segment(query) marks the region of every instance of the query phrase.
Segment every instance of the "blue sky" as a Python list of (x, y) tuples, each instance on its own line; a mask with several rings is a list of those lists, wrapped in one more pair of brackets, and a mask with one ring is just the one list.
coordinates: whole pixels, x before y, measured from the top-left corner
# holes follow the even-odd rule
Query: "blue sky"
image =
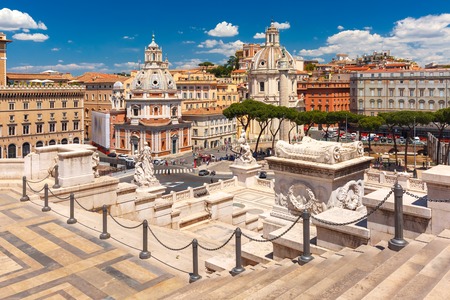
[(169, 60), (171, 69), (194, 67), (205, 61), (222, 64), (245, 43), (263, 43), (265, 39), (260, 38), (272, 20), (279, 26), (281, 43), (292, 55), (327, 63), (338, 53), (347, 53), (351, 58), (375, 51), (390, 50), (392, 55), (415, 60), (422, 66), (430, 62), (450, 63), (450, 0), (404, 1), (306, 1), (241, 1), (237, 2), (211, 1), (130, 1), (82, 0), (66, 2), (51, 0), (42, 1), (32, 0), (0, 0), (0, 29), (14, 43), (8, 44), (7, 72), (39, 72), (50, 69), (80, 75), (88, 71), (111, 73), (136, 69), (139, 61), (143, 60), (145, 47), (149, 44), (153, 33)]

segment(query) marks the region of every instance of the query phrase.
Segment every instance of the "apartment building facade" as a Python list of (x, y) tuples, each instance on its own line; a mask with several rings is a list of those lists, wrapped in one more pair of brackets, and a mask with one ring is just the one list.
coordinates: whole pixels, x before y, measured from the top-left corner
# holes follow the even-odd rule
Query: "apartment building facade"
[(386, 112), (403, 110), (435, 111), (439, 109), (449, 107), (450, 95), (450, 69), (420, 69), (418, 70), (373, 70), (361, 72), (355, 72), (350, 75), (350, 108), (352, 112), (365, 115), (374, 116), (381, 112)]
[(316, 110), (328, 112), (339, 111), (350, 111), (350, 74), (334, 74), (330, 79), (318, 78), (309, 78), (297, 82), (299, 100), (303, 98), (306, 112)]
[(236, 140), (236, 119), (228, 120), (223, 114), (223, 109), (219, 107), (213, 107), (209, 108), (205, 108), (193, 109), (183, 113), (183, 119), (191, 122), (192, 126), (192, 136), (191, 134), (193, 150), (195, 151), (203, 149), (214, 148), (230, 144)]

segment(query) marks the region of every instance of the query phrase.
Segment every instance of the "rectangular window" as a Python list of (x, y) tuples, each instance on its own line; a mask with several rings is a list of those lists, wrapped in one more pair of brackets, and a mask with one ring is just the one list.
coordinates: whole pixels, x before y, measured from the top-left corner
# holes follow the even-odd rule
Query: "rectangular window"
[(208, 97), (208, 93), (204, 93), (204, 98), (207, 99)]
[(434, 96), (434, 89), (429, 89), (429, 95), (430, 97)]
[(9, 121), (12, 122), (14, 122), (15, 121), (14, 116), (15, 115), (10, 115), (9, 117)]
[(370, 96), (375, 96), (374, 91), (374, 89), (370, 89)]
[(389, 89), (389, 96), (392, 97), (394, 96), (394, 89)]
[(28, 110), (29, 108), (29, 103), (28, 102), (24, 102), (23, 104), (23, 108), (24, 110)]
[(14, 110), (15, 106), (15, 103), (9, 103), (9, 110)]
[(62, 108), (66, 108), (67, 106), (67, 101), (62, 101)]
[(260, 92), (264, 92), (265, 88), (264, 90), (265, 87), (264, 82), (259, 82), (259, 90)]
[(55, 108), (55, 102), (54, 101), (50, 101), (50, 108)]
[(43, 132), (43, 128), (42, 124), (36, 124), (36, 133), (42, 133)]
[(14, 136), (15, 134), (15, 126), (9, 126), (8, 129), (8, 133), (10, 136)]
[(23, 125), (23, 134), (25, 135), (29, 134), (29, 125)]
[(79, 122), (78, 121), (74, 121), (73, 124), (73, 130), (78, 130), (79, 128)]
[(409, 89), (410, 93), (410, 97), (414, 97), (414, 95), (415, 89)]
[(62, 127), (62, 131), (67, 131), (68, 130), (67, 127), (67, 122), (63, 122), (61, 123)]
[(50, 123), (49, 126), (49, 132), (55, 132), (55, 123)]
[(420, 89), (419, 93), (420, 97), (423, 97), (424, 95), (424, 90), (422, 89)]
[(439, 97), (444, 97), (444, 91), (445, 90), (441, 89), (439, 91)]
[(404, 89), (399, 89), (399, 94), (402, 98), (404, 95)]
[(378, 89), (377, 92), (377, 96), (380, 97), (382, 96), (382, 89)]
[(78, 106), (78, 101), (74, 101), (74, 107), (77, 108)]
[(42, 102), (37, 102), (37, 109), (42, 109)]
[(429, 105), (430, 110), (433, 110), (434, 108), (434, 103), (432, 102), (430, 102)]

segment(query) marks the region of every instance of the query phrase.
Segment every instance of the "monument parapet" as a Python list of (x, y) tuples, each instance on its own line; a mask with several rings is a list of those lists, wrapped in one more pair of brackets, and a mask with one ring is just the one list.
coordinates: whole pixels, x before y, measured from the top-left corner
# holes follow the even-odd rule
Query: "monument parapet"
[(270, 169), (274, 171), (275, 177), (275, 206), (270, 215), (293, 221), (303, 209), (308, 208), (312, 214), (318, 214), (330, 208), (335, 207), (359, 211), (364, 210), (362, 199), (364, 188), (364, 171), (370, 166), (370, 162), (373, 158), (364, 156), (363, 148), (361, 142), (345, 143), (319, 141), (306, 137), (300, 143), (290, 144), (283, 141), (278, 141), (275, 148), (276, 157), (267, 158)]

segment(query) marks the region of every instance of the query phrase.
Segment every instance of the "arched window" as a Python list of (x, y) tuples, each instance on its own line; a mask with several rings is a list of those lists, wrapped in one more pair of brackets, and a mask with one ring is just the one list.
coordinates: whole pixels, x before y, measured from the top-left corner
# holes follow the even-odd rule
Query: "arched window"
[(29, 143), (27, 142), (23, 144), (22, 147), (22, 157), (24, 157), (30, 153), (30, 148), (31, 148)]
[(43, 142), (42, 141), (38, 141), (36, 144), (36, 147), (43, 147)]
[(431, 100), (429, 102), (429, 108), (430, 110), (434, 110), (434, 102), (435, 101)]
[(175, 117), (177, 116), (177, 107), (172, 107), (172, 116)]
[(56, 141), (52, 139), (52, 140), (49, 141), (49, 145), (56, 145)]
[(409, 107), (410, 109), (414, 109), (415, 107), (415, 101), (416, 100), (413, 99), (409, 100)]
[(77, 137), (76, 136), (73, 140), (74, 145), (75, 144), (79, 144), (80, 142), (79, 143), (79, 138)]
[(399, 108), (402, 109), (404, 108), (404, 100), (399, 100)]
[(393, 99), (389, 99), (389, 108), (392, 109), (394, 108), (394, 100)]
[(68, 144), (68, 140), (65, 138), (61, 140), (61, 144)]
[(16, 145), (12, 144), (11, 143), (8, 147), (8, 158), (16, 158)]

